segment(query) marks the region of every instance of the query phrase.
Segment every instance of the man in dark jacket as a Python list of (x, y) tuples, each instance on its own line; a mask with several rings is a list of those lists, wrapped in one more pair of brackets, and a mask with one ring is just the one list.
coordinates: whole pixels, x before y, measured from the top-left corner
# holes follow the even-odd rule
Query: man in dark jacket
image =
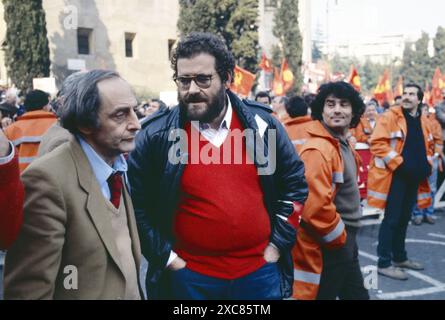
[(280, 123), (270, 115), (270, 110), (261, 104), (239, 99), (228, 89), (233, 79), (234, 58), (220, 39), (209, 33), (194, 33), (179, 42), (172, 60), (175, 81), (178, 87), (179, 106), (159, 113), (144, 124), (144, 128), (138, 135), (136, 148), (129, 156), (129, 177), (143, 253), (149, 262), (146, 281), (148, 299), (280, 299), (292, 294), (293, 269), (291, 252), (296, 236), (296, 228), (308, 192), (304, 174), (304, 167)]

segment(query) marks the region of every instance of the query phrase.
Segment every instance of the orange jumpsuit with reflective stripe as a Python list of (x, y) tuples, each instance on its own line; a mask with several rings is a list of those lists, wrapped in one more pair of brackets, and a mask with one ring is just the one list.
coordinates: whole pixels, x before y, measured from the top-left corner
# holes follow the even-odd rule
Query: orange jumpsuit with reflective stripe
[(20, 172), (23, 172), (30, 163), (36, 158), (40, 142), (45, 133), (57, 120), (56, 116), (53, 113), (41, 110), (36, 111), (27, 112), (22, 116), (16, 119), (18, 120), (4, 130), (5, 134), (8, 139), (12, 141), (17, 148), (19, 157), (19, 164)]
[[(373, 155), (371, 159), (368, 180), (368, 204), (376, 208), (385, 209), (389, 191), (391, 185), (393, 172), (403, 163), (403, 159), (401, 155), (407, 134), (407, 126), (405, 118), (402, 111), (402, 107), (392, 107), (389, 111), (381, 115), (378, 121), (375, 129), (371, 137), (370, 148)], [(428, 120), (425, 116), (421, 116), (421, 123), (427, 155), (429, 161), (431, 162), (434, 151), (434, 141)], [(432, 202), (428, 180), (427, 178), (419, 185), (418, 196), (418, 206), (421, 208), (426, 208), (430, 206)]]
[(442, 128), (435, 116), (435, 114), (429, 114), (428, 113), (427, 118), (430, 124), (431, 133), (432, 133), (435, 145), (435, 152), (439, 154), (442, 154), (443, 150), (443, 137)]
[(373, 131), (373, 129), (368, 119), (364, 117), (362, 117), (357, 127), (353, 129), (350, 130), (351, 134), (355, 137), (358, 143), (364, 143), (368, 144), (369, 143), (369, 139)]
[(307, 130), (308, 126), (310, 126), (313, 121), (310, 116), (302, 116), (304, 117), (291, 118), (287, 119), (284, 123), (285, 128), (288, 135), (290, 139), (294, 145), (298, 153), (300, 153), (302, 147), (309, 137)]
[[(322, 255), (322, 248), (331, 249), (341, 248), (346, 243), (346, 235), (345, 226), (336, 208), (334, 201), (338, 184), (344, 183), (343, 174), (344, 168), (339, 141), (330, 135), (319, 121), (315, 121), (306, 129), (310, 137), (301, 150), (301, 158), (305, 165), (305, 174), (309, 189), (309, 195), (302, 214), (300, 225), (297, 234), (297, 240), (292, 252), (294, 261), (294, 291), (293, 298), (300, 300), (314, 300), (317, 296), (323, 266)], [(357, 163), (357, 169), (360, 164), (359, 155), (351, 148)]]

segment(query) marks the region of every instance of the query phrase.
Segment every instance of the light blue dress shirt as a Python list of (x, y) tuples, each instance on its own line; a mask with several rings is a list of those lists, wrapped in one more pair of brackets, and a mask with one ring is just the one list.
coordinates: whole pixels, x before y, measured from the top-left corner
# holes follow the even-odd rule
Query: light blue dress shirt
[(107, 180), (113, 174), (118, 171), (122, 172), (127, 184), (127, 177), (126, 173), (128, 169), (126, 161), (123, 155), (121, 155), (117, 158), (112, 167), (104, 161), (88, 143), (82, 138), (79, 136), (77, 137), (82, 148), (85, 153), (92, 168), (94, 174), (103, 194), (106, 199), (110, 200), (111, 195)]

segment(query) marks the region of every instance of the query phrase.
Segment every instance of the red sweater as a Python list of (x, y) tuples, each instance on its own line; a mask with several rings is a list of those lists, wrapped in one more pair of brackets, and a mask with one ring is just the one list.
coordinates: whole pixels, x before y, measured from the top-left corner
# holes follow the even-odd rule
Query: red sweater
[[(207, 153), (214, 152), (212, 159), (219, 159), (221, 164), (203, 164), (201, 158), (198, 164), (193, 164), (189, 156), (189, 164), (185, 167), (180, 186), (181, 192), (179, 204), (175, 217), (174, 226), (174, 231), (177, 241), (174, 248), (175, 252), (187, 262), (187, 267), (191, 270), (208, 276), (230, 280), (242, 277), (257, 270), (265, 264), (263, 257), (264, 251), (269, 242), (271, 231), (269, 216), (264, 204), (263, 195), (257, 170), (252, 161), (247, 159), (245, 143), (239, 144), (235, 143), (233, 129), (242, 130), (242, 125), (234, 111), (232, 118), (231, 130), (223, 145), (218, 149), (201, 136), (199, 150), (191, 147), (191, 131), (197, 131), (189, 123), (186, 127), (189, 139), (189, 155), (192, 150)], [(239, 153), (235, 155), (234, 148), (242, 154), (242, 164), (223, 164), (224, 154), (230, 147), (232, 162)]]
[(13, 242), (16, 238), (21, 226), (23, 217), (22, 216), (22, 212), (24, 197), (24, 189), (19, 177), (18, 155), (16, 150), (15, 158), (11, 161), (5, 164), (0, 165), (0, 250), (7, 249)]

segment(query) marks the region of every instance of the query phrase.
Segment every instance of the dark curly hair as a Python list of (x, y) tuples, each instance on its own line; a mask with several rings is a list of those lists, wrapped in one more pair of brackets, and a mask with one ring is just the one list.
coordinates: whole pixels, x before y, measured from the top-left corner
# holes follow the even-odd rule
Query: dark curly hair
[(358, 125), (366, 107), (360, 95), (349, 83), (343, 82), (332, 82), (322, 85), (319, 89), (319, 91), (315, 99), (311, 105), (312, 115), (312, 119), (322, 121), (323, 118), (322, 115), (324, 109), (326, 98), (331, 95), (339, 99), (345, 99), (351, 102), (353, 115), (351, 121), (350, 128), (354, 128)]
[(233, 77), (235, 65), (235, 60), (232, 54), (222, 40), (217, 36), (211, 33), (194, 32), (181, 39), (173, 53), (171, 61), (171, 65), (174, 72), (173, 78), (176, 79), (177, 75), (177, 65), (178, 59), (185, 58), (191, 58), (202, 53), (206, 53), (214, 57), (215, 57), (216, 64), (215, 68), (223, 83), (228, 80), (228, 75), (230, 75), (233, 83)]

